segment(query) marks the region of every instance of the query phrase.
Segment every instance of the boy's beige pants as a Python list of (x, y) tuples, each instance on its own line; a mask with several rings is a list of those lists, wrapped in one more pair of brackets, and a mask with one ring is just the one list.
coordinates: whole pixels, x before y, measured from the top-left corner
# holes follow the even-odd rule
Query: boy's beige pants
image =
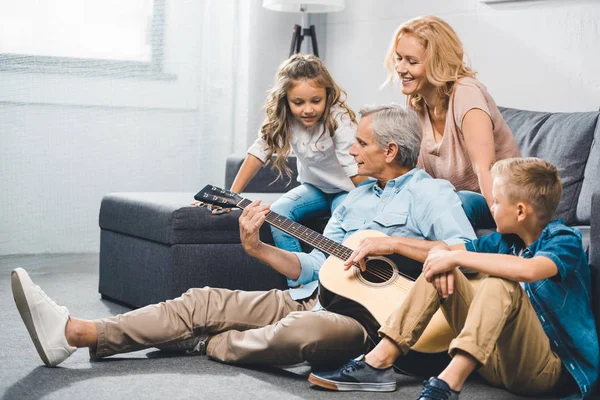
[[(289, 365), (306, 361), (313, 363), (341, 363), (365, 351), (367, 332), (355, 319), (326, 311), (310, 312), (316, 302), (316, 297), (298, 301), (293, 300), (287, 291), (250, 292), (221, 289), (191, 289), (178, 298), (113, 317), (94, 321), (98, 332), (97, 347), (89, 351), (94, 359), (120, 353), (134, 351), (187, 339), (195, 335), (209, 335), (207, 355), (219, 361), (231, 363), (265, 363), (277, 365)], [(453, 356), (459, 349), (471, 355), (482, 365), (478, 372), (489, 383), (518, 393), (531, 394), (543, 393), (560, 386), (569, 378), (558, 357), (551, 349), (549, 341), (524, 291), (518, 283), (499, 278), (484, 278), (476, 291), (463, 274), (456, 270), (455, 293), (443, 302), (442, 309), (451, 327), (459, 335), (451, 342), (449, 352)], [(415, 283), (405, 301), (380, 329), (379, 333), (393, 340), (404, 353), (415, 343), (440, 305), (439, 297), (433, 286), (421, 276)]]
[[(476, 291), (464, 274), (457, 269), (455, 273), (455, 291), (441, 305), (444, 315), (457, 336), (450, 344), (449, 352), (452, 357), (460, 350), (471, 355), (482, 365), (478, 372), (490, 384), (523, 394), (536, 394), (550, 391), (569, 379), (568, 372), (563, 370), (560, 358), (552, 351), (549, 341), (535, 312), (525, 292), (519, 284), (502, 278), (488, 277), (481, 280)], [(396, 343), (404, 354), (414, 345), (440, 305), (439, 297), (434, 287), (421, 275), (414, 284), (401, 307), (390, 316), (379, 332)]]
[(307, 361), (314, 363), (341, 363), (364, 352), (367, 334), (363, 327), (354, 319), (326, 311), (314, 312), (310, 311), (316, 303), (316, 293), (312, 298), (296, 301), (291, 298), (288, 291), (274, 290), (263, 292), (250, 292), (211, 288), (189, 289), (181, 297), (110, 318), (94, 321), (98, 332), (97, 348), (89, 350), (92, 358), (100, 358), (119, 353), (134, 351), (187, 339), (195, 335), (208, 335), (207, 355), (219, 361), (231, 363), (266, 363), (276, 365), (289, 365)]

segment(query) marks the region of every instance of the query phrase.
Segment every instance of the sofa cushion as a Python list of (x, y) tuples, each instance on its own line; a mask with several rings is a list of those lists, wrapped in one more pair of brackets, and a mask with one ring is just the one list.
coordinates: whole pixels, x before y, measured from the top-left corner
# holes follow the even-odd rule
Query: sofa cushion
[(584, 175), (584, 179), (577, 205), (576, 215), (579, 224), (590, 224), (591, 214), (591, 201), (593, 193), (600, 193), (600, 113), (596, 113), (598, 116), (598, 120), (593, 140), (587, 162)]
[[(283, 178), (277, 179), (277, 173), (271, 169), (271, 165), (261, 168), (251, 181), (248, 184), (244, 190), (245, 193), (279, 193), (279, 195), (290, 190), (300, 184), (296, 181), (297, 173), (297, 160), (294, 155), (290, 155), (287, 160), (287, 166), (291, 169), (292, 175), (291, 182), (284, 173)], [(226, 165), (225, 188), (230, 189), (240, 167), (245, 159), (246, 155), (234, 154), (227, 157)]]
[[(500, 107), (501, 111), (505, 120), (513, 132), (523, 156), (531, 156), (543, 158), (560, 168), (563, 185), (563, 196), (556, 212), (556, 217), (563, 219), (566, 224), (571, 225), (578, 223), (577, 212), (577, 207), (584, 178), (584, 173), (590, 152), (598, 119), (598, 112), (566, 113), (555, 113), (527, 111)], [(587, 220), (589, 224), (589, 213)], [(586, 219), (582, 218), (582, 222)]]
[[(212, 215), (207, 208), (190, 206), (190, 202), (194, 200), (194, 193), (162, 192), (139, 192), (137, 193), (111, 193), (104, 196), (101, 203), (99, 218), (99, 224), (101, 228), (165, 244), (186, 244), (209, 243), (223, 244), (230, 243), (240, 243), (238, 220), (241, 210), (236, 209), (225, 215)], [(261, 199), (270, 204), (282, 194), (278, 193), (249, 194), (245, 197), (254, 200), (259, 195)], [(261, 239), (266, 242), (273, 243), (269, 228), (266, 223), (261, 229)]]

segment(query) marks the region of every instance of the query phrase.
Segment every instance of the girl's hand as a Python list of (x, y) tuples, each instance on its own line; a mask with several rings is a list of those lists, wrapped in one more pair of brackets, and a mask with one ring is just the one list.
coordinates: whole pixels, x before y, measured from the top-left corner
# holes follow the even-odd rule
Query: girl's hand
[(211, 210), (213, 215), (219, 215), (229, 213), (231, 210), (231, 208), (223, 208), (219, 206), (212, 206)]
[(358, 246), (344, 263), (344, 270), (348, 270), (354, 263), (358, 263), (360, 268), (363, 273), (366, 269), (365, 257), (369, 256), (393, 254), (395, 252), (394, 239), (391, 237), (374, 237), (372, 238), (367, 238), (363, 239), (359, 242)]
[(429, 254), (424, 264), (423, 269), (423, 273), (427, 281), (431, 283), (435, 277), (441, 274), (452, 271), (458, 265), (453, 259), (453, 253), (452, 251), (436, 249), (429, 252)]
[(223, 208), (219, 206), (211, 205), (206, 205), (204, 202), (200, 201), (194, 201), (189, 204), (192, 206), (202, 207), (203, 206), (213, 211), (211, 213), (214, 215), (219, 215), (225, 213), (229, 213), (231, 210), (231, 208)]

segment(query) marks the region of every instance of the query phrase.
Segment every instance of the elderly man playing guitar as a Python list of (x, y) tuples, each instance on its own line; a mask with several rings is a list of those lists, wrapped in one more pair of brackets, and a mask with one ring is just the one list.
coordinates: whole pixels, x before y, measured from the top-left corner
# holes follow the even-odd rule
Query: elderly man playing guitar
[[(65, 307), (59, 307), (19, 268), (12, 272), (12, 285), (15, 301), (40, 356), (46, 365), (55, 367), (81, 346), (89, 348), (92, 359), (153, 347), (205, 354), (220, 362), (289, 365), (307, 361), (313, 364), (340, 363), (365, 352), (373, 343), (369, 338), (389, 313), (399, 306), (412, 283), (405, 273), (411, 268), (417, 276), (423, 262), (431, 248), (440, 241), (452, 245), (474, 239), (475, 235), (452, 185), (446, 181), (434, 179), (416, 166), (421, 140), (421, 130), (416, 114), (398, 105), (392, 104), (363, 109), (354, 144), (350, 152), (357, 162), (359, 175), (375, 178), (358, 185), (335, 211), (322, 236), (271, 213), (268, 206), (236, 197), (236, 205), (245, 208), (240, 218), (240, 235), (245, 251), (286, 276), (295, 289), (248, 292), (214, 288), (191, 289), (178, 298), (113, 317), (93, 321), (78, 319), (70, 315)], [(287, 230), (317, 248), (310, 253), (292, 253), (261, 242), (257, 233), (265, 221)], [(344, 267), (344, 260), (361, 259), (365, 254), (402, 255), (398, 265), (386, 257), (374, 257), (358, 265)], [(322, 284), (318, 298), (319, 278)]]

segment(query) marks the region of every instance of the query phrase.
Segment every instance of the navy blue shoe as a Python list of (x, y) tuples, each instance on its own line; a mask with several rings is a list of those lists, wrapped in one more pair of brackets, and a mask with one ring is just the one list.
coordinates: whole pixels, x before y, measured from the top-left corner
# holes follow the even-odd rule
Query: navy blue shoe
[(435, 377), (431, 377), (430, 379), (424, 382), (424, 387), (419, 396), (416, 400), (458, 400), (460, 392), (455, 391), (451, 389), (447, 383), (443, 380)]
[(336, 370), (328, 372), (315, 372), (310, 374), (308, 381), (315, 385), (326, 389), (338, 391), (374, 391), (387, 392), (396, 390), (396, 378), (392, 367), (381, 369), (375, 368), (363, 361), (365, 355), (362, 355), (356, 359), (349, 362)]

